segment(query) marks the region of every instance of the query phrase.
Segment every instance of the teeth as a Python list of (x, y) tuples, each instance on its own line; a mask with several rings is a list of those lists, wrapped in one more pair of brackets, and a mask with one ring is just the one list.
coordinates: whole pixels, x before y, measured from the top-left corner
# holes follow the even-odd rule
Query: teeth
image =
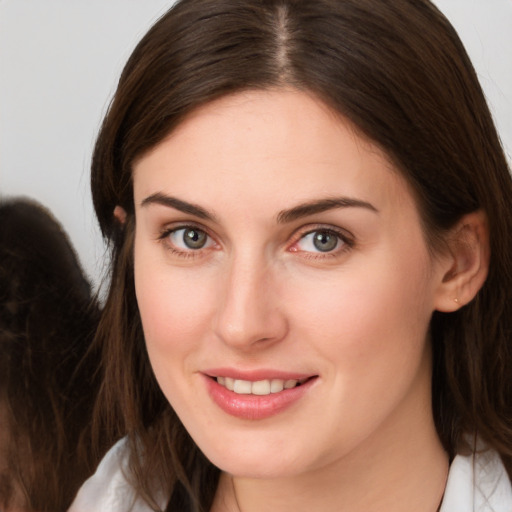
[(298, 380), (291, 379), (287, 380), (278, 379), (255, 381), (255, 382), (219, 376), (216, 379), (219, 384), (238, 394), (250, 394), (262, 396), (280, 392), (286, 389), (291, 389), (302, 383), (308, 379)]
[(284, 387), (285, 389), (289, 389), (294, 388), (297, 384), (297, 380), (287, 380), (286, 382), (285, 380)]
[(271, 382), (270, 387), (270, 391), (271, 393), (275, 393), (283, 391), (284, 387), (284, 382), (283, 380), (273, 379)]
[(227, 377), (225, 379), (225, 386), (228, 390), (233, 391), (234, 391), (234, 379)]
[(238, 394), (251, 394), (252, 388), (252, 383), (249, 381), (239, 380), (235, 380), (234, 383), (234, 387), (233, 391)]
[(259, 395), (267, 395), (271, 393), (271, 382), (268, 380), (263, 380), (261, 381), (257, 381), (252, 383), (252, 394)]

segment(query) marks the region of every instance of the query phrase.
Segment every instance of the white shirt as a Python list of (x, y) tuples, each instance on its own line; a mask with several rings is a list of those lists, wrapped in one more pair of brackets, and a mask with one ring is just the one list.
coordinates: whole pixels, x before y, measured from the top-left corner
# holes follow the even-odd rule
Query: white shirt
[(457, 455), (451, 464), (444, 496), (440, 512), (512, 512), (512, 487), (508, 475), (498, 454), (492, 450), (488, 450), (466, 456)]
[[(451, 464), (444, 496), (440, 512), (512, 512), (512, 487), (505, 469), (498, 454), (491, 450), (465, 456), (457, 455)], [(112, 447), (100, 463), (95, 474), (83, 484), (68, 512), (152, 512), (150, 507), (140, 498), (136, 498), (134, 491), (123, 474), (127, 472), (128, 451), (126, 440), (122, 439)], [(159, 496), (157, 500), (161, 508), (165, 510), (166, 502), (165, 496)]]

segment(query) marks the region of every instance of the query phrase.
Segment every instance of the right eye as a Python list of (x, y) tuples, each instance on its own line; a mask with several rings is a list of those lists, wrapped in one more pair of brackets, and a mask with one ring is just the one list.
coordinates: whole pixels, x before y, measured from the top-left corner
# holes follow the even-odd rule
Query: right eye
[(196, 251), (208, 248), (214, 245), (214, 241), (205, 231), (194, 226), (184, 226), (169, 230), (162, 234), (161, 239), (165, 241), (169, 248), (178, 253)]

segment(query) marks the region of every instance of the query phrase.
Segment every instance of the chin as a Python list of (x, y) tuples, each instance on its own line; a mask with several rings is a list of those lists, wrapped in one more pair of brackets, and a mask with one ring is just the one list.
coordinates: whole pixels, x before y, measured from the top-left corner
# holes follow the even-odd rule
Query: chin
[[(277, 445), (273, 443), (252, 443), (248, 440), (244, 445), (229, 442), (230, 446), (204, 446), (198, 445), (207, 458), (222, 471), (231, 475), (242, 478), (269, 479), (291, 477), (307, 469), (308, 463), (305, 456), (304, 450), (297, 450), (294, 446), (289, 446), (289, 453), (287, 453), (282, 442)], [(300, 459), (295, 455), (300, 452)]]
[(259, 460), (241, 460), (238, 458), (232, 458), (228, 459), (224, 457), (216, 463), (212, 461), (221, 471), (239, 478), (254, 479), (270, 479), (285, 478), (294, 476), (299, 472), (297, 467), (290, 467), (286, 464), (280, 463), (273, 459), (262, 459), (260, 456)]

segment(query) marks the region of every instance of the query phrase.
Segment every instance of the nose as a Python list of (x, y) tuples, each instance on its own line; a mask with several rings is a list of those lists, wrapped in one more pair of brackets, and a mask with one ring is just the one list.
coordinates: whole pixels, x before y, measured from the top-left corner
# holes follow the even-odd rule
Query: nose
[(234, 258), (226, 272), (218, 298), (217, 312), (214, 329), (218, 337), (226, 344), (239, 350), (252, 350), (269, 346), (283, 339), (288, 329), (288, 324), (284, 309), (279, 297), (279, 287), (275, 269), (261, 261), (255, 261), (255, 257), (244, 257)]

